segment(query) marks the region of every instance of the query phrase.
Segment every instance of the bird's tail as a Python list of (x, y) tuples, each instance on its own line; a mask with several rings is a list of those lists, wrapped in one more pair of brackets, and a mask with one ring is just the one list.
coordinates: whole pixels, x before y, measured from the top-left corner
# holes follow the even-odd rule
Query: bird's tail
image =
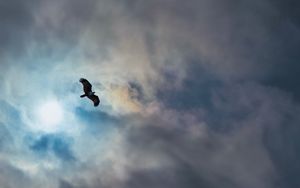
[(88, 95), (84, 94), (80, 96), (82, 98), (87, 96)]

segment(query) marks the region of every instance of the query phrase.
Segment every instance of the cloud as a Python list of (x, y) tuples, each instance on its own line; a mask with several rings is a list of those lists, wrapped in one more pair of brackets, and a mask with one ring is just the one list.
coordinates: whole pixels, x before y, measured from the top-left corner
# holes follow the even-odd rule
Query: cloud
[[(293, 144), (286, 137), (279, 138), (287, 121), (298, 122), (297, 117), (299, 106), (293, 104), (289, 95), (275, 88), (266, 87), (251, 83), (246, 84), (222, 87), (215, 91), (214, 97), (212, 97), (213, 109), (204, 113), (202, 117), (198, 116), (199, 112), (191, 111), (179, 111), (161, 107), (159, 111), (146, 117), (142, 116), (136, 117), (125, 126), (120, 129), (119, 141), (116, 147), (110, 149), (111, 155), (107, 158), (109, 162), (105, 163), (110, 165), (103, 167), (98, 166), (94, 168), (79, 180), (70, 179), (67, 185), (77, 187), (84, 185), (88, 187), (138, 187), (142, 186), (157, 187), (173, 186), (178, 187), (197, 187), (201, 186), (210, 187), (273, 187), (279, 184), (283, 186), (288, 186), (298, 185), (296, 179), (285, 179), (280, 168), (292, 169), (298, 172), (297, 167), (293, 167), (296, 160), (291, 158), (291, 164), (284, 163), (284, 153), (291, 153), (293, 157), (298, 155), (294, 153), (298, 146)], [(297, 134), (297, 126), (293, 123), (288, 123), (291, 130)], [(286, 135), (292, 135), (288, 129)], [(283, 147), (289, 144), (289, 148)]]
[[(1, 92), (0, 101), (0, 184), (7, 187), (18, 187), (26, 185), (30, 187), (90, 188), (105, 187), (213, 187), (299, 187), (298, 143), (299, 101), (297, 82), (298, 78), (299, 21), (289, 3), (262, 1), (227, 1), (211, 0), (182, 2), (177, 0), (161, 1), (141, 1), (137, 0), (119, 1), (70, 0), (43, 2), (32, 1), (22, 2), (11, 1), (0, 4), (0, 41), (0, 88)], [(58, 132), (48, 133), (36, 128), (36, 108), (45, 102), (56, 99), (66, 112)], [(89, 101), (79, 99), (83, 89), (78, 80), (81, 76), (89, 79), (101, 101), (100, 108), (94, 108)]]
[(34, 142), (30, 147), (30, 149), (38, 154), (45, 155), (53, 154), (58, 158), (66, 162), (75, 160), (76, 159), (71, 149), (70, 148), (70, 144), (66, 137), (67, 136), (51, 135), (42, 135), (40, 138), (35, 141)]
[(31, 186), (33, 185), (29, 177), (20, 170), (11, 165), (10, 165), (3, 161), (1, 161), (0, 164), (1, 173), (0, 180), (2, 186), (5, 187), (18, 187), (26, 185), (27, 186)]

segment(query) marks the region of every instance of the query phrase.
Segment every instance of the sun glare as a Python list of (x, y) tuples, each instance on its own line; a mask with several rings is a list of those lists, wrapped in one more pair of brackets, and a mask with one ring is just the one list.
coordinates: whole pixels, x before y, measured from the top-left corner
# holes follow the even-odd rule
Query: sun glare
[(57, 125), (62, 121), (63, 117), (63, 109), (61, 105), (58, 101), (54, 100), (53, 101), (49, 101), (41, 105), (37, 110), (37, 114), (38, 118), (41, 128), (45, 131), (53, 131), (57, 129)]

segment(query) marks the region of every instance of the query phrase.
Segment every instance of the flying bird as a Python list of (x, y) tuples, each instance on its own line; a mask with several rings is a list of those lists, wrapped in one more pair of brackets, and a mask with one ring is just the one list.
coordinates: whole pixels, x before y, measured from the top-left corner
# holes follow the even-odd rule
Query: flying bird
[(95, 107), (99, 105), (100, 101), (97, 95), (94, 94), (96, 93), (92, 91), (92, 86), (88, 80), (84, 78), (80, 78), (79, 82), (80, 81), (83, 85), (83, 88), (84, 94), (80, 96), (81, 98), (86, 97), (87, 97), (91, 100), (93, 101)]

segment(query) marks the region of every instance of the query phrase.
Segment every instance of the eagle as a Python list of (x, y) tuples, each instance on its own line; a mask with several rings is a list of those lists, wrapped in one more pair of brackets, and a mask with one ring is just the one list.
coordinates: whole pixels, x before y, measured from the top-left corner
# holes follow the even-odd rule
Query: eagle
[(84, 78), (80, 78), (79, 82), (81, 82), (83, 86), (83, 88), (84, 94), (80, 96), (81, 98), (86, 97), (87, 97), (91, 100), (93, 101), (95, 107), (99, 105), (100, 101), (97, 95), (94, 94), (96, 93), (92, 91), (92, 86), (88, 80)]

